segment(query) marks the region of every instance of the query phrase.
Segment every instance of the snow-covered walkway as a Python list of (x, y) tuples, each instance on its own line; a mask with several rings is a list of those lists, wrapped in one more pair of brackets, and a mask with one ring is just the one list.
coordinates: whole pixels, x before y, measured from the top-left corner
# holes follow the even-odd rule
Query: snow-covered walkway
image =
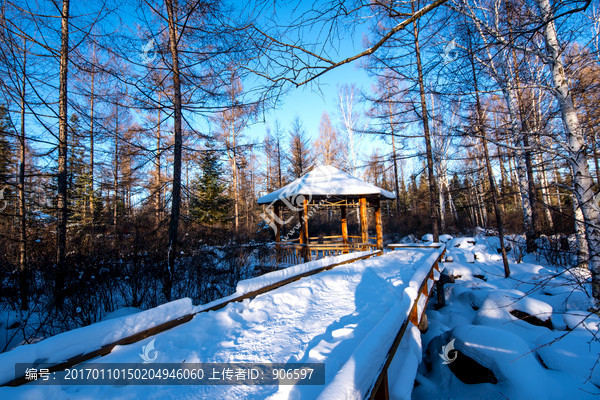
[(393, 339), (407, 316), (418, 288), (442, 250), (438, 249), (404, 249), (381, 256), (340, 266), (263, 294), (251, 300), (230, 304), (221, 310), (198, 314), (190, 322), (135, 344), (116, 347), (109, 355), (93, 362), (112, 363), (139, 363), (142, 347), (152, 340), (158, 356), (155, 363), (257, 362), (268, 363), (312, 362), (325, 364), (325, 385), (313, 386), (119, 386), (74, 386), (26, 385), (15, 388), (0, 388), (0, 398), (75, 398), (79, 399), (158, 398), (263, 399), (295, 398), (310, 399), (322, 397), (329, 399), (361, 398), (367, 393), (377, 376)]

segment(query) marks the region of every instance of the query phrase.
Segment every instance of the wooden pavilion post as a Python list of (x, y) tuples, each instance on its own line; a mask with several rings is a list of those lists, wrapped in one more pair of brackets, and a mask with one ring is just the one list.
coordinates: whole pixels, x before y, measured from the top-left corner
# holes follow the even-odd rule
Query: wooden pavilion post
[(280, 207), (277, 203), (274, 206), (275, 233), (276, 251), (276, 260), (278, 263), (281, 262), (282, 257), (281, 250), (281, 233), (282, 229), (281, 222), (282, 221), (281, 216)]
[(382, 225), (381, 206), (380, 202), (380, 198), (378, 197), (374, 202), (375, 213), (376, 227), (376, 233), (377, 247), (379, 250), (383, 250), (383, 242)]
[[(362, 196), (359, 199), (360, 214), (360, 218), (362, 238), (362, 243), (368, 243), (368, 231), (367, 208), (367, 202), (366, 197)], [(366, 250), (369, 248), (366, 246), (364, 246), (364, 250)]]
[(347, 244), (348, 246), (348, 236), (347, 215), (347, 207), (344, 205), (342, 205), (340, 211), (341, 209), (341, 223), (343, 244), (345, 245), (342, 251), (343, 254), (347, 254), (349, 251)]
[(299, 243), (300, 247), (299, 251), (300, 252), (296, 251), (296, 257), (304, 257), (304, 247), (303, 245), (305, 244), (304, 239), (304, 223), (303, 212), (303, 208), (298, 211), (298, 218), (300, 226), (299, 235)]
[(303, 242), (307, 245), (304, 248), (304, 255), (303, 253), (304, 262), (310, 261), (309, 235), (308, 234), (308, 199), (305, 198), (303, 201), (303, 211), (302, 209), (303, 219), (302, 230), (301, 234), (302, 234), (304, 238)]

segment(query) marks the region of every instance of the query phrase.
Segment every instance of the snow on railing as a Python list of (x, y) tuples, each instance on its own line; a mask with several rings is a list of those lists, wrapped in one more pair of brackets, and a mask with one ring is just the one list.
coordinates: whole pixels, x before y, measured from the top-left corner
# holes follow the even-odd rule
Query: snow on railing
[[(439, 277), (439, 263), (443, 259), (446, 249), (444, 244), (434, 244), (424, 245), (393, 245), (387, 246), (393, 248), (417, 248), (432, 247), (440, 250), (432, 253), (427, 259), (424, 264), (425, 268), (419, 268), (412, 277), (409, 285), (410, 289), (416, 289), (416, 294), (413, 292), (413, 302), (408, 316), (404, 321), (393, 342), (388, 352), (380, 372), (370, 392), (365, 398), (372, 399), (389, 399), (388, 374), (388, 370), (401, 343), (410, 322), (422, 331), (427, 329), (427, 319), (425, 314), (425, 310), (435, 283), (435, 279)], [(405, 292), (411, 293), (407, 289)]]

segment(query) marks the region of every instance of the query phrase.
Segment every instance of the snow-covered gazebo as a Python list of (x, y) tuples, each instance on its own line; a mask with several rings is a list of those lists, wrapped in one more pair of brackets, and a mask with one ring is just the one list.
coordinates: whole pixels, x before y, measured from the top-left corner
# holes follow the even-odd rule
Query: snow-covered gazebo
[[(372, 248), (383, 249), (381, 207), (380, 200), (393, 200), (397, 196), (393, 193), (368, 183), (330, 165), (323, 165), (315, 168), (303, 176), (283, 187), (258, 199), (258, 204), (268, 205), (262, 215), (275, 231), (278, 257), (295, 259), (301, 256), (305, 261), (327, 255), (331, 255)], [(341, 211), (341, 230), (342, 235), (310, 238), (308, 232), (308, 219), (315, 212), (308, 207), (339, 207)], [(281, 234), (282, 225), (292, 221), (294, 217), (284, 220), (282, 210), (285, 207), (298, 215), (298, 222), (292, 230), (298, 229), (300, 236), (296, 239), (282, 241)], [(361, 236), (348, 236), (347, 207), (359, 207)], [(376, 238), (368, 238), (367, 205), (374, 208)], [(376, 239), (376, 244), (370, 243), (370, 239)]]

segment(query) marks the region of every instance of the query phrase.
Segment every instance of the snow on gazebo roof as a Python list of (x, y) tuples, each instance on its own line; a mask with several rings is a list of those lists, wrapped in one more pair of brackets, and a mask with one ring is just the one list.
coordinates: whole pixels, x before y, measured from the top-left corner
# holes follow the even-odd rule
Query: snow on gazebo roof
[(283, 199), (294, 199), (299, 196), (314, 197), (312, 196), (353, 197), (367, 195), (379, 195), (384, 199), (391, 200), (396, 198), (395, 194), (359, 179), (330, 165), (322, 165), (315, 168), (306, 174), (283, 187), (262, 197), (257, 200), (258, 204), (268, 204)]

